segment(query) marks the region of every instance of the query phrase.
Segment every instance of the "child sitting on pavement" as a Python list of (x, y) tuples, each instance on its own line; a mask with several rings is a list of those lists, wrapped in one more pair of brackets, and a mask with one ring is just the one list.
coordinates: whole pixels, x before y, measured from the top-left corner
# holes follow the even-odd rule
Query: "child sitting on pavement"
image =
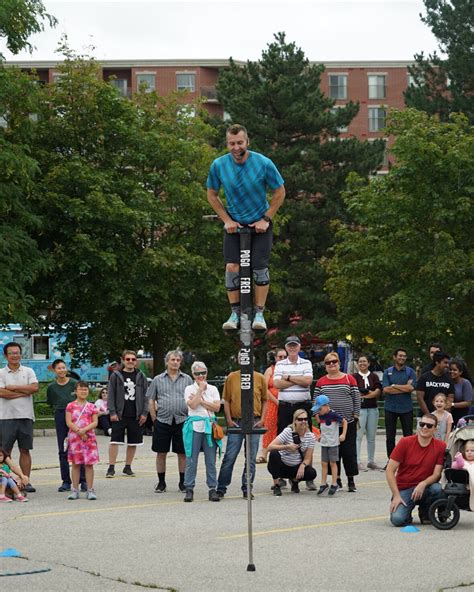
[[(322, 468), (321, 485), (316, 495), (320, 495), (329, 488), (327, 483), (328, 465), (330, 465), (332, 482), (327, 495), (334, 495), (338, 489), (337, 480), (337, 462), (339, 459), (339, 443), (345, 440), (347, 429), (347, 420), (330, 409), (329, 402), (329, 398), (325, 395), (320, 395), (315, 399), (315, 404), (312, 408), (312, 412), (316, 415), (316, 419), (319, 421), (321, 434), (320, 438), (321, 450), (321, 460)], [(342, 425), (342, 434), (339, 436), (339, 426)]]
[(8, 487), (13, 492), (15, 501), (22, 502), (29, 502), (28, 498), (22, 495), (18, 486), (17, 482), (13, 479), (11, 474), (12, 472), (19, 477), (23, 485), (27, 485), (28, 479), (22, 472), (20, 467), (13, 464), (12, 463), (10, 458), (5, 451), (0, 449), (0, 502), (12, 502), (12, 499), (5, 494)]

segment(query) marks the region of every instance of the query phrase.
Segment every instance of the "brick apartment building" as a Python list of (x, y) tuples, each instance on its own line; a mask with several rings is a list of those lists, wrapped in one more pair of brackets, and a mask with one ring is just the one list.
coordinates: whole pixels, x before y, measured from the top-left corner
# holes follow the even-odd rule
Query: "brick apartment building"
[[(410, 82), (408, 67), (413, 62), (383, 61), (348, 61), (346, 62), (326, 62), (321, 84), (323, 92), (335, 100), (336, 109), (350, 100), (360, 104), (360, 111), (348, 127), (341, 130), (341, 137), (354, 136), (362, 140), (369, 140), (382, 137), (385, 125), (386, 111), (387, 107), (404, 108), (403, 94)], [(217, 97), (216, 87), (219, 71), (229, 66), (227, 60), (112, 60), (100, 62), (104, 80), (109, 80), (125, 96), (132, 96), (143, 83), (151, 90), (155, 90), (160, 95), (166, 95), (175, 90), (185, 90), (189, 92), (189, 99), (200, 97), (206, 98), (206, 107), (212, 115), (224, 116), (224, 110)], [(7, 65), (16, 66), (28, 71), (35, 70), (40, 80), (45, 83), (53, 83), (58, 76), (58, 61), (10, 62)]]

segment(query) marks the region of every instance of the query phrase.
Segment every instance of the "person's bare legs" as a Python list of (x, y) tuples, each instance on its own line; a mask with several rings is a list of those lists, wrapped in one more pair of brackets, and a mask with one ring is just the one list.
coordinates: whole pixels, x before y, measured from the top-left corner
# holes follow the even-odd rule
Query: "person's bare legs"
[[(73, 489), (77, 490), (79, 489), (80, 473), (80, 469), (81, 465), (76, 464), (72, 464), (71, 477), (72, 475), (72, 485)], [(87, 478), (87, 466), (86, 468), (86, 480)]]
[(20, 447), (19, 452), (20, 453), (19, 460), (19, 464), (22, 471), (24, 475), (28, 477), (28, 481), (30, 477), (32, 461), (30, 451), (26, 449), (21, 449)]
[(265, 285), (258, 285), (254, 284), (255, 305), (264, 309), (270, 286), (269, 284)]
[(118, 444), (110, 444), (109, 447), (109, 465), (115, 465), (118, 453)]
[(156, 458), (156, 466), (157, 474), (166, 472), (166, 461), (167, 453), (157, 453)]
[(85, 465), (85, 474), (87, 486), (88, 490), (94, 489), (93, 488), (94, 476), (94, 469), (93, 465)]
[(185, 472), (186, 462), (186, 458), (185, 454), (178, 454), (178, 469), (180, 473), (184, 473)]
[(131, 466), (132, 463), (136, 453), (136, 446), (127, 446), (126, 453), (126, 465)]

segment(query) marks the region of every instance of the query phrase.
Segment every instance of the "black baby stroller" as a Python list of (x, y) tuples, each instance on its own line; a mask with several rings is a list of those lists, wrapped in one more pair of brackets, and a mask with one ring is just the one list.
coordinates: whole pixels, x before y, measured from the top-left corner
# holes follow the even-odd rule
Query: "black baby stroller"
[(445, 456), (443, 486), (443, 497), (433, 502), (429, 509), (429, 518), (432, 524), (437, 528), (443, 530), (448, 530), (456, 526), (460, 517), (460, 510), (469, 510), (470, 497), (469, 474), (466, 470), (451, 469), (451, 465), (455, 455), (467, 440), (474, 440), (474, 415), (465, 416), (461, 426), (456, 428), (450, 435)]

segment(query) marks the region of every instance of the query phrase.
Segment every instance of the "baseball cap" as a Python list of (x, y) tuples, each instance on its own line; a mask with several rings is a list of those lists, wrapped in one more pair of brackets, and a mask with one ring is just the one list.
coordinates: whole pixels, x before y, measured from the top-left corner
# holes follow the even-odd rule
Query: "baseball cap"
[(292, 343), (302, 344), (298, 336), (288, 336), (285, 341), (285, 345)]
[(325, 395), (320, 395), (315, 399), (315, 403), (311, 410), (314, 413), (318, 413), (321, 407), (325, 405), (329, 404), (329, 398)]

